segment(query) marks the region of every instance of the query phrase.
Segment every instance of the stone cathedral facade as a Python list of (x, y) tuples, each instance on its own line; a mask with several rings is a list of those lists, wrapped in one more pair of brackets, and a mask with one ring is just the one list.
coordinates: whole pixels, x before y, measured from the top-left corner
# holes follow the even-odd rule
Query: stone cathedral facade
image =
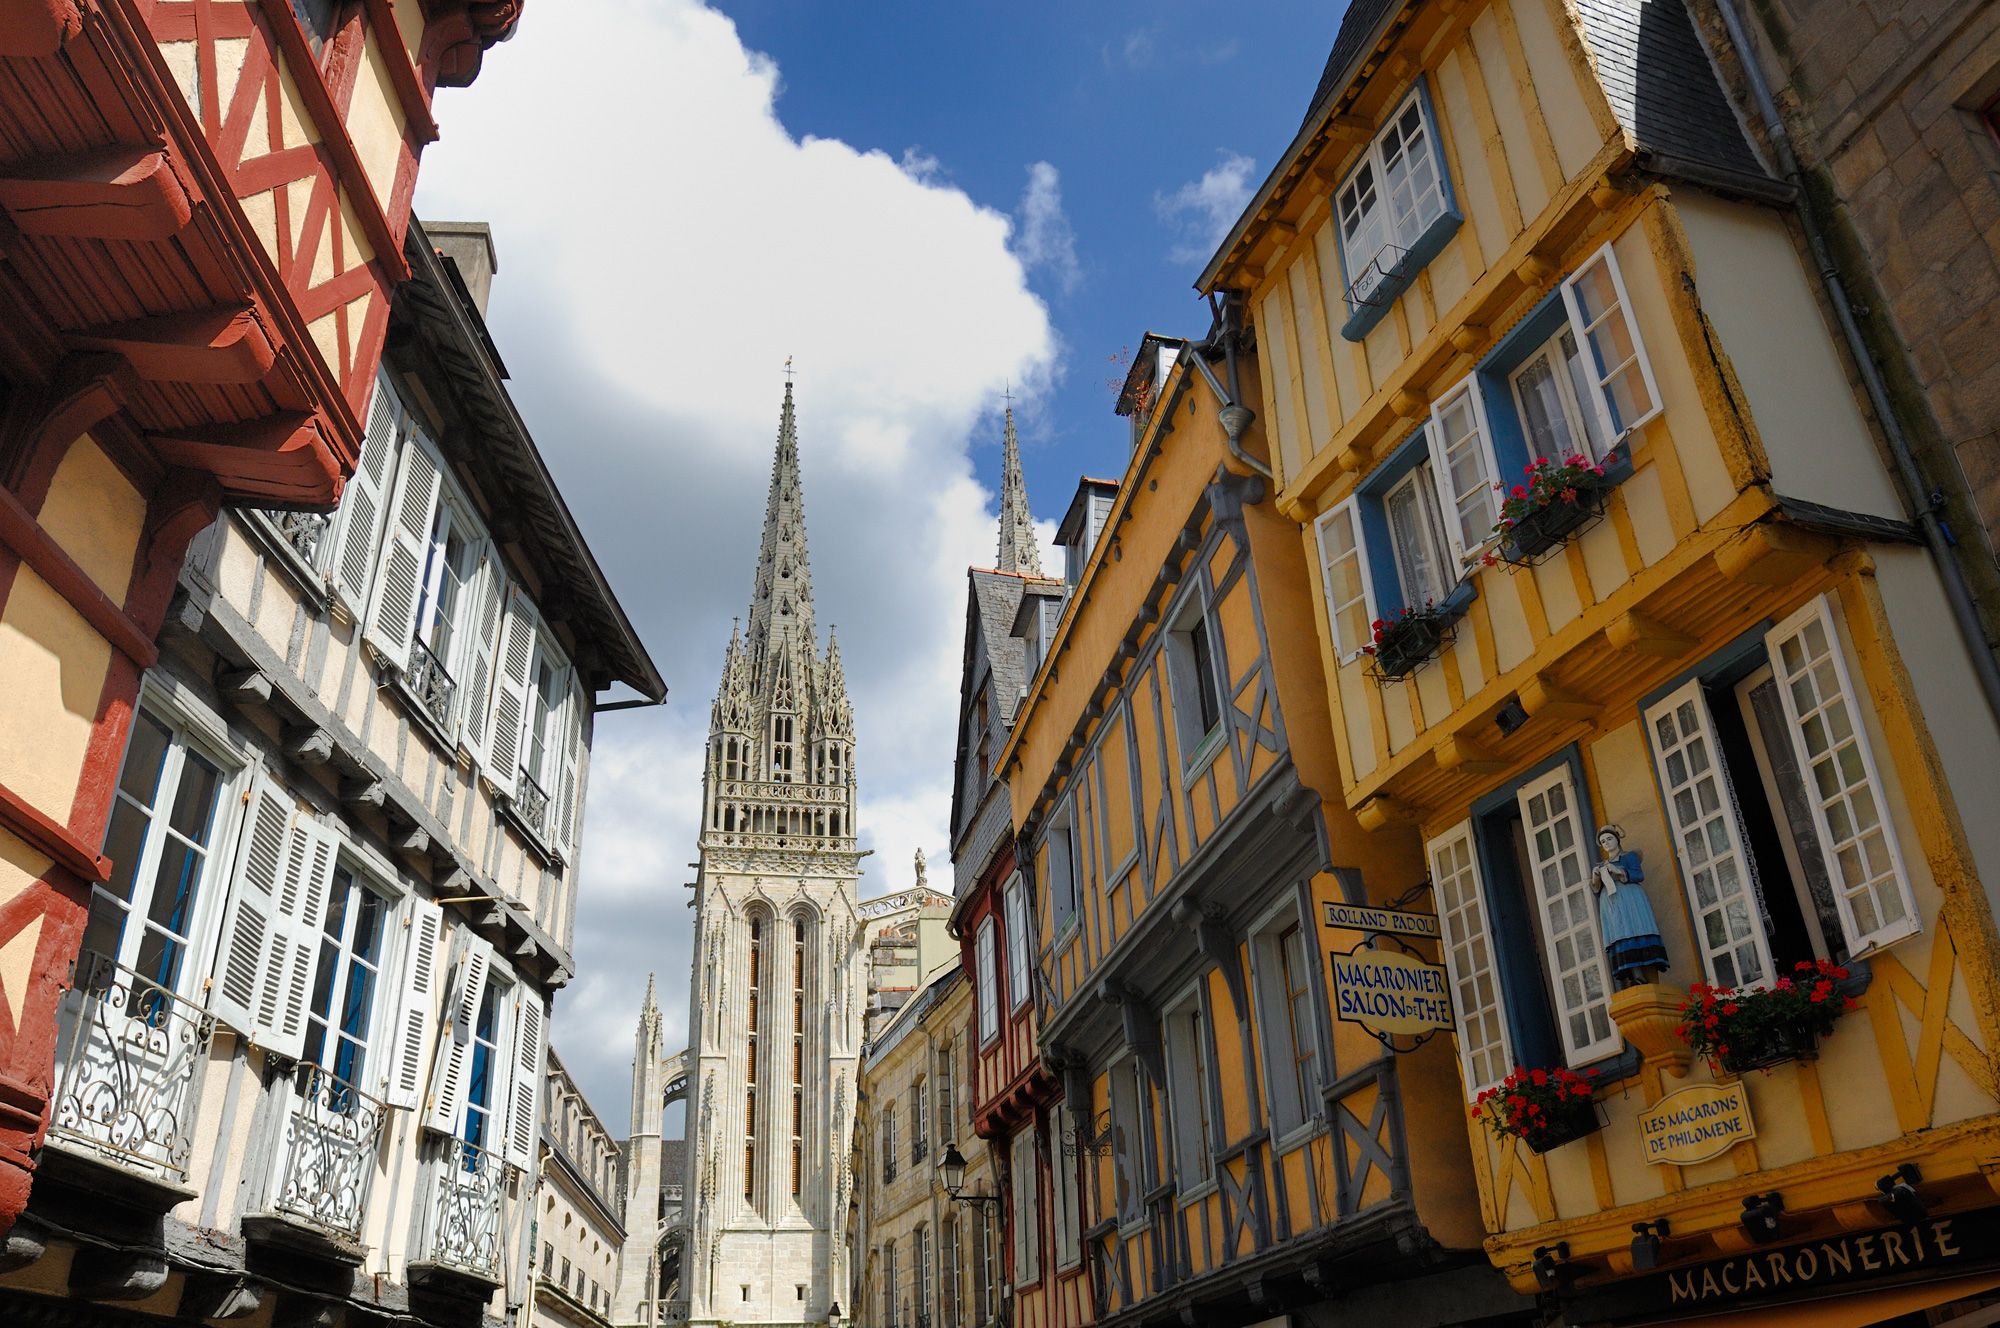
[[(665, 1301), (656, 1271), (643, 1295), (623, 1287), (618, 1308), (639, 1322), (823, 1324), (848, 1280), (839, 1234), (852, 1187), (848, 1158), (866, 978), (858, 910), (853, 721), (836, 642), (817, 648), (792, 391), (787, 384), (747, 631), (732, 633), (713, 710), (704, 781), (686, 1072), (685, 1229), (675, 1233), (680, 1254), (677, 1296)], [(634, 1140), (657, 1137), (667, 1083), (660, 1064), (636, 1065)], [(659, 1211), (660, 1168), (634, 1167), (627, 1211), (649, 1215)], [(640, 1039), (640, 1061), (660, 1061), (658, 1036)], [(653, 1261), (627, 1253), (634, 1271)]]

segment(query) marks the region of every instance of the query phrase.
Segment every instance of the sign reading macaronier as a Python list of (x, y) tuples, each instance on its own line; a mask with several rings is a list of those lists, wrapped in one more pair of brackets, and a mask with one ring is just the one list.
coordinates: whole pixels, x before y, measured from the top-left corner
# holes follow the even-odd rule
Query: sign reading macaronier
[(1397, 951), (1362, 948), (1351, 953), (1329, 952), (1333, 971), (1335, 1013), (1339, 1019), (1360, 1024), (1372, 1034), (1424, 1036), (1454, 1027), (1446, 968)]
[(1757, 1135), (1743, 1082), (1728, 1085), (1706, 1084), (1693, 1085), (1667, 1095), (1636, 1117), (1645, 1162), (1689, 1166), (1713, 1159)]

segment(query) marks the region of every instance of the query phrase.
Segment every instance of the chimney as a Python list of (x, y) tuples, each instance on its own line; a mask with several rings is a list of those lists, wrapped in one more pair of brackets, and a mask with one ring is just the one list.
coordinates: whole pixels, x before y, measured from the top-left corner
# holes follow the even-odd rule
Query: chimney
[(424, 231), (441, 254), (453, 261), (481, 317), (485, 317), (492, 278), (497, 271), (497, 260), (489, 224), (480, 222), (426, 221), (422, 222)]

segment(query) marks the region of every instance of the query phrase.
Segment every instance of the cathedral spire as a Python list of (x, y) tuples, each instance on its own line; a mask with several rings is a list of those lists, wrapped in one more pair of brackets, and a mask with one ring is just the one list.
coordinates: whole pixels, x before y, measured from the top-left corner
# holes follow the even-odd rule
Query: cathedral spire
[(1011, 404), (1006, 409), (1003, 452), (1003, 470), (998, 554), (998, 570), (1036, 576), (1042, 576), (1039, 552), (1020, 462)]
[(808, 560), (792, 386), (786, 382), (746, 642), (754, 688), (765, 689), (775, 681), (771, 671), (778, 657), (802, 646), (812, 653), (814, 638), (813, 604)]

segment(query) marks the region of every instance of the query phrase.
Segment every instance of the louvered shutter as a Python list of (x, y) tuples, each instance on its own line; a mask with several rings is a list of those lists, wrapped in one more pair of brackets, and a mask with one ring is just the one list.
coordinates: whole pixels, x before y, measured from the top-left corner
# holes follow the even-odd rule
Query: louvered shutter
[(443, 929), (442, 907), (425, 899), (411, 900), (409, 931), (403, 966), (400, 1003), (395, 1031), (395, 1043), (383, 1096), (392, 1107), (412, 1110), (420, 1106), (424, 1057), (429, 1048), (433, 1008), (436, 1002)]
[(534, 655), (536, 616), (534, 606), (519, 586), (513, 586), (508, 593), (504, 627), (497, 661), (489, 726), (490, 778), (502, 791), (510, 794), (515, 790), (520, 763), (522, 731), (527, 711), (527, 694)]
[(439, 469), (425, 446), (413, 435), (405, 447), (383, 555), (381, 574), (375, 587), (364, 638), (384, 657), (401, 669), (407, 668), (410, 643), (415, 631), (420, 591), (440, 487)]
[(253, 776), (212, 985), (210, 1008), (220, 1020), (244, 1035), (253, 1035), (266, 977), (275, 967), (273, 947), (289, 950), (289, 933), (277, 919), (277, 893), (288, 859), (295, 807), (289, 796), (258, 767)]
[(456, 1132), (471, 1066), (473, 1033), (490, 971), (491, 949), (487, 943), (473, 936), (458, 964), (446, 1012), (450, 1024), (434, 1062), (428, 1109), (423, 1122), (427, 1128), (449, 1135)]
[(526, 1171), (532, 1167), (537, 1129), (537, 1112), (540, 1100), (546, 1019), (542, 996), (524, 981), (516, 985), (515, 1045), (504, 1148), (505, 1161)]
[(583, 761), (583, 715), (588, 702), (577, 672), (572, 669), (563, 732), (555, 829), (560, 845), (573, 851), (576, 846), (580, 830), (579, 818)]
[(1546, 954), (1554, 984), (1555, 1010), (1569, 1064), (1575, 1066), (1619, 1052), (1623, 1040), (1609, 1013), (1610, 980), (1601, 945), (1597, 913), (1592, 895), (1590, 839), (1583, 826), (1570, 767), (1564, 766), (1522, 785), (1517, 793), (1527, 839), (1530, 864), (1529, 888), (1544, 937)]
[(330, 572), (336, 590), (358, 617), (365, 606), (370, 574), (375, 564), (376, 541), (387, 482), (397, 450), (398, 406), (388, 387), (377, 382), (361, 457), (344, 495), (338, 557)]
[(280, 1056), (295, 1058), (303, 1052), (308, 1006), (320, 950), (320, 937), (338, 845), (337, 832), (306, 815), (294, 817), (287, 864), (280, 881), (276, 904), (276, 921), (290, 939), (283, 956), (273, 947), (274, 966), (257, 1008), (257, 1041)]
[(497, 547), (490, 541), (484, 545), (483, 564), (475, 590), (474, 607), (469, 616), (471, 638), (466, 655), (463, 708), (465, 745), (482, 767), (490, 763), (491, 693), (495, 657), (499, 644), (507, 585)]

